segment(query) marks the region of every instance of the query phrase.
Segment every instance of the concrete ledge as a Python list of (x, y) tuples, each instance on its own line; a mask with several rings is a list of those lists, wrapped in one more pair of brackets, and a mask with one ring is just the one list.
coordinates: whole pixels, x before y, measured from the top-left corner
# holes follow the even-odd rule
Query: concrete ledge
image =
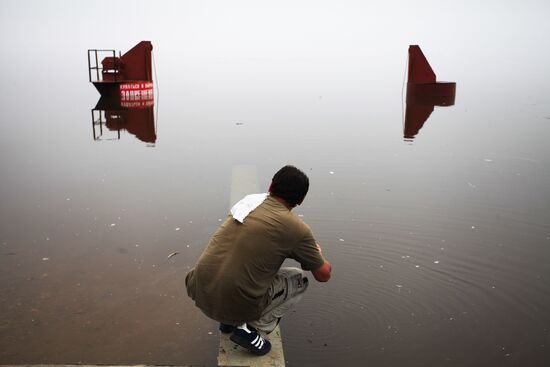
[(256, 166), (252, 165), (237, 165), (232, 167), (232, 175), (230, 199), (230, 203), (229, 208), (230, 208), (247, 195), (252, 194), (259, 193), (258, 175)]
[(268, 340), (272, 343), (272, 350), (267, 354), (260, 357), (254, 355), (247, 350), (233, 343), (229, 338), (230, 334), (226, 334), (220, 333), (220, 341), (218, 359), (218, 366), (223, 367), (285, 367), (285, 362), (282, 343), (281, 333), (278, 326), (268, 337)]

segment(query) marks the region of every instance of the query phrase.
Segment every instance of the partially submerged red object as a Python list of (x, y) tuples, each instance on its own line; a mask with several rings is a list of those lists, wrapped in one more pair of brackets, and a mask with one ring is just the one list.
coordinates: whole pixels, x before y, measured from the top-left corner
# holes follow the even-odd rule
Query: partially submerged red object
[[(154, 100), (153, 87), (152, 64), (152, 51), (153, 47), (150, 41), (142, 41), (123, 55), (116, 56), (115, 50), (108, 50), (92, 49), (88, 50), (89, 80), (96, 88), (103, 97), (118, 99), (123, 102), (142, 101), (150, 101)], [(99, 60), (100, 56), (105, 56), (100, 63)]]
[[(120, 139), (120, 132), (125, 130), (142, 141), (149, 143), (156, 143), (156, 132), (154, 112), (154, 101), (152, 67), (152, 44), (148, 41), (142, 41), (124, 54), (117, 57), (115, 50), (104, 50), (94, 49), (88, 50), (89, 80), (94, 85), (101, 95), (100, 99), (92, 111), (93, 140), (107, 140)], [(117, 137), (107, 137), (105, 130), (116, 131)]]
[(418, 45), (410, 45), (409, 50), (407, 96), (407, 103), (423, 103), (446, 106), (454, 104), (456, 92), (456, 82), (444, 82), (436, 81), (436, 75)]
[(408, 73), (408, 78), (406, 100), (406, 108), (404, 126), (404, 137), (411, 140), (418, 133), (433, 111), (435, 106), (449, 106), (454, 105), (456, 92), (456, 82), (440, 82), (436, 80), (436, 75), (418, 45), (411, 45), (409, 48)]

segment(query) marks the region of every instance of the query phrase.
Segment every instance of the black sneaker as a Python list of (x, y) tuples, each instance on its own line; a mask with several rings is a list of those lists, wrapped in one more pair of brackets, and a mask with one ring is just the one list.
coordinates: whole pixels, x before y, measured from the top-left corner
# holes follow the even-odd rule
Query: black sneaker
[(267, 340), (262, 337), (254, 328), (248, 326), (248, 329), (235, 328), (230, 338), (233, 342), (259, 356), (267, 354), (271, 349), (271, 343)]
[(235, 330), (235, 326), (228, 324), (221, 323), (220, 322), (219, 329), (222, 333), (227, 334), (231, 333)]

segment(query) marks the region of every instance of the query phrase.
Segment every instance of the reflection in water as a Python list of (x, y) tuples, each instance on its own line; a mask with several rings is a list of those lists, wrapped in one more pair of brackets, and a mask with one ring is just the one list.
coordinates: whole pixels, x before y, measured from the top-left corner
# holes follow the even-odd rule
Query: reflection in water
[[(120, 139), (120, 133), (121, 129), (128, 131), (142, 141), (149, 143), (156, 143), (156, 133), (153, 107), (154, 101), (152, 70), (152, 44), (148, 41), (142, 41), (123, 55), (116, 56), (115, 50), (106, 50), (94, 49), (88, 50), (89, 81), (93, 84), (102, 96), (92, 111), (93, 140), (107, 140)], [(116, 138), (104, 136), (104, 125), (108, 130), (117, 132)], [(103, 59), (99, 62), (100, 55), (106, 55)]]
[(404, 138), (408, 141), (412, 141), (434, 110), (434, 106), (449, 106), (454, 105), (456, 90), (456, 83), (452, 82), (437, 82), (435, 74), (421, 50), (419, 46), (412, 44), (409, 48), (409, 61), (405, 116), (404, 119)]
[[(93, 136), (94, 140), (109, 140), (120, 139), (120, 130), (126, 130), (143, 142), (155, 144), (156, 140), (156, 131), (154, 115), (154, 101), (134, 101), (130, 103), (125, 103), (104, 97), (101, 97), (96, 106), (92, 110), (92, 120)], [(111, 131), (116, 131), (116, 137), (107, 137), (104, 133), (104, 127)]]

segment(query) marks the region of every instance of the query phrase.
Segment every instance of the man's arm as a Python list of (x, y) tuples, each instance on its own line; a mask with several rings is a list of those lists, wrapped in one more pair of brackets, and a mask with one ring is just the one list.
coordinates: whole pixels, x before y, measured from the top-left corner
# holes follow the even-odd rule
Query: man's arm
[[(327, 282), (331, 277), (331, 272), (332, 268), (331, 263), (325, 260), (324, 264), (320, 266), (320, 267), (316, 269), (311, 271), (315, 279), (320, 282)], [(317, 243), (317, 247), (322, 256), (322, 251), (320, 246)]]

